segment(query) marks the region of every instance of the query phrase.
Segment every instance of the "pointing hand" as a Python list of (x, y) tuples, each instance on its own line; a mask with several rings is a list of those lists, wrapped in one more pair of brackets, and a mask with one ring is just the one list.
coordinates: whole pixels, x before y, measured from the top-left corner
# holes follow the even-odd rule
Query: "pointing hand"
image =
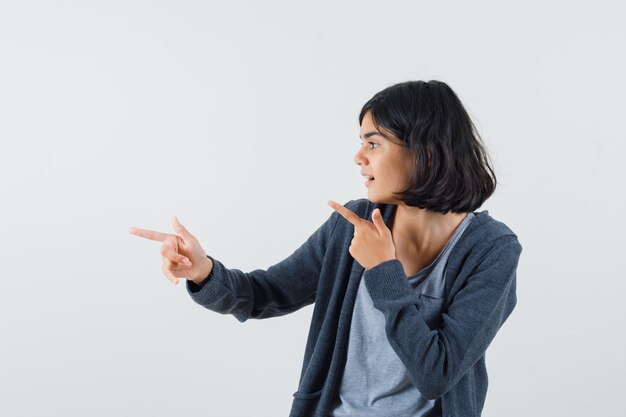
[(162, 270), (166, 277), (175, 284), (178, 284), (178, 278), (182, 278), (190, 280), (198, 284), (205, 280), (211, 271), (213, 266), (211, 259), (207, 257), (196, 238), (183, 226), (179, 222), (177, 218), (173, 216), (172, 225), (177, 234), (169, 234), (133, 227), (129, 228), (129, 233), (151, 240), (162, 242), (160, 252), (163, 259)]
[(366, 269), (370, 269), (387, 260), (396, 259), (395, 250), (391, 232), (385, 224), (379, 209), (374, 210), (372, 214), (373, 223), (361, 218), (347, 208), (331, 200), (327, 204), (354, 226), (354, 234), (349, 251), (353, 258)]

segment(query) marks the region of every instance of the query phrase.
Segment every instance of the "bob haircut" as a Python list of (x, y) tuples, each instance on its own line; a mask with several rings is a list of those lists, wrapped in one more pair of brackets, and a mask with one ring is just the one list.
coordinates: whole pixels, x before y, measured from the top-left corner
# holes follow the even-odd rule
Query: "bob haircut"
[(411, 81), (393, 85), (375, 94), (363, 107), (359, 116), (359, 126), (365, 115), (370, 110), (374, 125), (379, 129), (383, 128), (400, 138), (403, 146), (408, 147), (416, 163), (408, 189), (397, 193), (398, 199), (407, 205), (445, 214), (450, 211), (454, 213), (471, 212), (481, 206), (495, 191), (497, 181), (481, 138), (460, 100), (450, 87), (443, 82), (432, 80), (427, 82), (423, 81)]

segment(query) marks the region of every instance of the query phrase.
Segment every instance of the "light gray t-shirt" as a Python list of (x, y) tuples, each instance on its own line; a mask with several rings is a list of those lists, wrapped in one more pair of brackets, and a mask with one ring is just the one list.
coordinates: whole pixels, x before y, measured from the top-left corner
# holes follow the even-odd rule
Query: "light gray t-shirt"
[[(390, 345), (386, 336), (384, 315), (374, 307), (372, 300), (363, 279), (361, 279), (354, 308), (350, 331), (347, 360), (339, 391), (339, 399), (331, 412), (331, 417), (355, 416), (398, 417), (396, 416), (427, 417), (441, 416), (441, 399), (431, 400), (424, 399), (411, 381), (406, 368)], [(411, 285), (420, 295), (418, 308), (431, 329), (438, 326), (441, 318), (441, 311), (445, 298), (445, 270), (450, 252), (473, 217), (474, 213), (469, 213), (461, 223), (442, 251), (432, 263), (413, 276), (408, 278)]]

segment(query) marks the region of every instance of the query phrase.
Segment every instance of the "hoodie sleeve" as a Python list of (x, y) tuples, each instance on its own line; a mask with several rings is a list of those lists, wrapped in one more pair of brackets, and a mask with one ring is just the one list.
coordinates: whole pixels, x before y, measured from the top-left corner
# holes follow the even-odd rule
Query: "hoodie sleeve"
[(242, 323), (250, 318), (261, 319), (284, 315), (295, 311), (314, 302), (323, 260), (339, 215), (334, 211), (327, 220), (297, 249), (289, 257), (265, 270), (259, 269), (247, 273), (236, 269), (228, 269), (221, 262), (209, 256), (213, 263), (212, 275), (200, 286), (187, 280), (187, 291), (194, 301), (208, 309), (223, 314), (231, 314)]
[(482, 356), (504, 322), (511, 313), (516, 303), (516, 271), (522, 248), (516, 238), (502, 237), (495, 241), (489, 251), (468, 276), (462, 289), (458, 291), (442, 316), (441, 324), (433, 330), (428, 326), (418, 308), (419, 299), (407, 279), (402, 266), (398, 260), (388, 260), (366, 271), (364, 278), (375, 307), (385, 315), (385, 331), (390, 344), (406, 367), (413, 383), (423, 396), (428, 399), (440, 398), (454, 386)]

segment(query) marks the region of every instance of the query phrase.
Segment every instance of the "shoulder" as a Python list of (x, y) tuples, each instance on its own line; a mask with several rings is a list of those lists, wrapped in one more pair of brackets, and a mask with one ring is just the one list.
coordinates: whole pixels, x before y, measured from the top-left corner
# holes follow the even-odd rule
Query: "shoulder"
[(503, 238), (506, 240), (517, 240), (517, 235), (504, 223), (493, 218), (487, 210), (480, 212), (474, 212), (475, 216), (469, 224), (464, 234), (473, 238), (482, 240), (491, 241)]
[(495, 219), (486, 210), (481, 212), (474, 212), (475, 217), (470, 222), (457, 243), (451, 255), (456, 260), (463, 262), (471, 259), (478, 261), (486, 256), (490, 253), (495, 251), (499, 252), (502, 256), (518, 259), (522, 251), (522, 247), (515, 232), (504, 223)]
[(452, 297), (466, 285), (471, 276), (480, 277), (481, 286), (485, 283), (494, 288), (507, 286), (516, 279), (516, 271), (522, 251), (522, 247), (516, 234), (505, 224), (491, 217), (487, 211), (474, 212), (475, 217), (471, 220), (461, 237), (451, 252), (448, 260), (446, 274), (446, 292)]

